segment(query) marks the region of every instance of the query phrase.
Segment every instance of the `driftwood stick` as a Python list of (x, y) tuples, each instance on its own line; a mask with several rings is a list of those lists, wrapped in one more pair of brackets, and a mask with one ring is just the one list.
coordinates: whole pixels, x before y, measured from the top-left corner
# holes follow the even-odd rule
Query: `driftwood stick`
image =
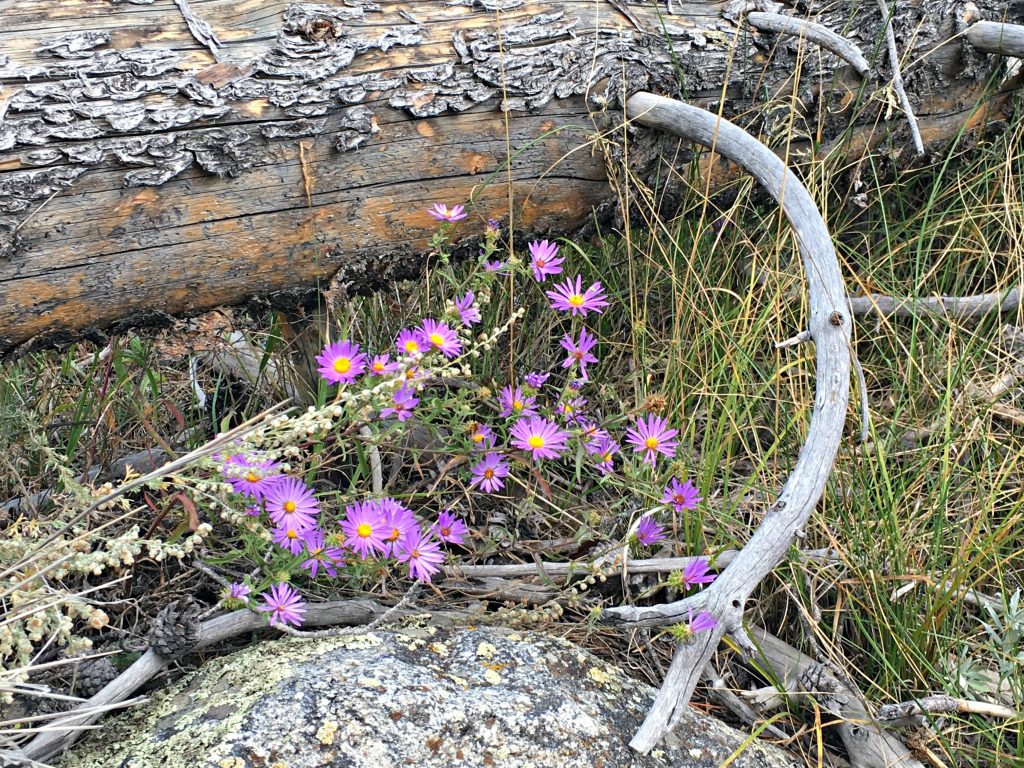
[[(884, 27), (888, 53), (893, 74), (892, 83), (894, 89), (907, 118), (915, 146), (916, 154), (920, 157), (925, 153), (924, 146), (916, 118), (905, 89), (901, 73), (899, 57), (891, 22), (892, 12), (891, 14), (886, 0), (877, 0), (884, 20)], [(895, 0), (893, 4), (893, 13), (895, 8)]]
[[(168, 661), (151, 649), (101, 690), (75, 710), (53, 721), (20, 751), (25, 760), (46, 761), (72, 745), (82, 733), (81, 728), (96, 720), (103, 710), (99, 709), (125, 700), (168, 665)], [(308, 605), (304, 625), (315, 626), (359, 625), (369, 623), (389, 609), (374, 601), (363, 599)], [(197, 650), (201, 650), (238, 635), (268, 627), (266, 615), (244, 609), (211, 619), (203, 623)]]
[(1024, 57), (1024, 26), (988, 21), (978, 21), (965, 31), (965, 35), (969, 43), (978, 51), (1006, 56)]
[(878, 709), (877, 719), (890, 725), (909, 726), (916, 726), (924, 724), (926, 714), (944, 714), (949, 713), (974, 714), (1003, 719), (1019, 719), (1024, 715), (1013, 708), (994, 703), (963, 699), (941, 694), (935, 694), (916, 701), (911, 701), (885, 705)]
[(867, 78), (871, 70), (870, 65), (860, 50), (854, 43), (820, 24), (801, 18), (774, 13), (752, 12), (747, 14), (746, 19), (754, 27), (760, 30), (798, 37), (802, 37), (837, 55), (854, 67), (863, 78)]
[(1021, 289), (1017, 287), (1010, 290), (962, 297), (944, 296), (921, 298), (906, 297), (898, 298), (878, 294), (856, 297), (849, 300), (854, 316), (866, 316), (875, 315), (907, 318), (928, 314), (959, 319), (981, 317), (993, 311), (1006, 312), (1015, 311), (1021, 304)]
[(828, 232), (810, 194), (784, 162), (749, 134), (719, 116), (678, 101), (640, 92), (626, 102), (627, 117), (639, 124), (664, 130), (708, 147), (747, 170), (779, 201), (794, 231), (804, 264), (809, 294), (809, 331), (816, 347), (816, 397), (807, 437), (794, 469), (760, 527), (715, 582), (694, 597), (676, 603), (648, 608), (626, 606), (604, 610), (603, 618), (613, 623), (661, 624), (686, 620), (688, 609), (706, 608), (718, 618), (720, 626), (678, 646), (664, 683), (643, 725), (630, 744), (639, 751), (648, 754), (682, 716), (702, 672), (723, 633), (742, 634), (744, 605), (751, 592), (784, 556), (798, 531), (802, 530), (822, 494), (839, 446), (849, 398), (851, 319), (838, 261)]
[(771, 668), (787, 690), (799, 690), (817, 701), (827, 711), (841, 721), (838, 729), (854, 768), (894, 767), (903, 768), (923, 768), (922, 764), (912, 756), (906, 746), (895, 736), (880, 730), (858, 696), (834, 675), (817, 662), (760, 628), (751, 627), (750, 631), (759, 646), (761, 657)]

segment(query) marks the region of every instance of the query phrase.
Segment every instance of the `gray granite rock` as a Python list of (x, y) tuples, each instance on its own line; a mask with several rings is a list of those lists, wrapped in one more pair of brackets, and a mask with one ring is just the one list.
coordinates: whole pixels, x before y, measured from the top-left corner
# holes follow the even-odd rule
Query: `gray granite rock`
[(60, 765), (69, 768), (432, 768), (476, 767), (541, 768), (717, 768), (738, 750), (733, 768), (790, 768), (795, 762), (783, 752), (757, 742), (741, 747), (747, 736), (693, 710), (675, 734), (675, 743), (642, 757), (628, 748), (628, 742), (652, 702), (654, 691), (577, 646), (540, 634), (494, 629), (440, 629), (428, 627), (321, 640), (287, 639), (263, 643), (209, 663), (145, 705), (107, 721), (99, 732), (72, 750)]

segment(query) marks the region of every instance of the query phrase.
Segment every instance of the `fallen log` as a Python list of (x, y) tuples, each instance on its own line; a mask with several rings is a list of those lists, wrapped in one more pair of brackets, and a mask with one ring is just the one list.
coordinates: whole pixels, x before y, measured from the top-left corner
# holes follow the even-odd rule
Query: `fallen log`
[[(756, 31), (743, 21), (746, 10), (795, 11), (776, 2), (627, 4), (621, 0), (470, 0), (418, 4), (348, 0), (326, 5), (269, 0), (150, 2), (146, 0), (3, 0), (0, 65), (0, 355), (39, 335), (62, 340), (124, 322), (140, 322), (318, 285), (336, 275), (362, 290), (417, 268), (435, 222), (424, 212), (434, 201), (471, 204), (459, 237), (470, 238), (494, 215), (518, 232), (575, 231), (610, 198), (603, 158), (587, 144), (622, 116), (623, 95), (641, 87), (740, 115), (765, 94), (785, 99), (794, 87), (809, 118), (861, 88), (859, 72), (807, 40)], [(892, 24), (926, 145), (938, 148), (979, 120), (975, 107), (999, 59), (974, 51), (961, 34), (977, 17), (1002, 18), (1004, 6), (992, 0), (960, 5), (932, 1), (919, 8), (897, 7)], [(870, 52), (878, 50), (879, 9), (841, 1), (810, 18)], [(843, 138), (839, 152), (860, 152), (900, 125), (848, 109), (815, 140)], [(658, 143), (651, 139), (634, 157), (635, 172), (657, 177)], [(777, 148), (792, 160), (811, 143), (795, 139)], [(986, 114), (997, 117), (1009, 99), (1003, 98)]]

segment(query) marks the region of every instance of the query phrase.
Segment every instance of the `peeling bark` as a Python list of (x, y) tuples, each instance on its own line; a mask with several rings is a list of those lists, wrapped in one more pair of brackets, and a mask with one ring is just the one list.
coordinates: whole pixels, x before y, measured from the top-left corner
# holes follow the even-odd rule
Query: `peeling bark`
[[(832, 53), (743, 25), (748, 10), (795, 11), (778, 3), (626, 3), (620, 0), (465, 0), (418, 4), (345, 0), (330, 5), (269, 0), (191, 0), (183, 5), (142, 0), (1, 0), (5, 24), (0, 33), (0, 345), (0, 355), (37, 335), (85, 332), (153, 312), (181, 314), (311, 285), (337, 273), (363, 290), (417, 267), (433, 224), (424, 211), (431, 203), (472, 201), (473, 219), (461, 230), (469, 237), (504, 208), (510, 183), (517, 203), (509, 222), (517, 231), (573, 231), (610, 199), (603, 162), (596, 153), (575, 151), (621, 110), (621, 94), (643, 88), (716, 108), (726, 82), (726, 117), (771, 98), (787, 104), (795, 82), (809, 116), (861, 86), (857, 73)], [(1006, 4), (985, 0), (975, 4), (932, 0), (899, 4), (892, 26), (909, 67), (903, 74), (927, 142), (937, 147), (960, 131), (999, 60), (954, 37), (979, 18), (1006, 19)], [(864, 4), (838, 3), (811, 18), (871, 52), (878, 48), (879, 11)], [(852, 146), (871, 146), (887, 129), (867, 117)], [(658, 147), (631, 155), (653, 173)], [(829, 122), (825, 141), (846, 130), (845, 118)], [(506, 122), (513, 153), (512, 169), (504, 169)], [(219, 62), (195, 35), (218, 43)]]

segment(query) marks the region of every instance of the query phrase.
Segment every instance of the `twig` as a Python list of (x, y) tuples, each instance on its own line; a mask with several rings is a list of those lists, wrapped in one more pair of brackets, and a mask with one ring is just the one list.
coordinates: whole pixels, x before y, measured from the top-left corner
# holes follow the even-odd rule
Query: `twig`
[(941, 694), (935, 694), (916, 701), (911, 701), (885, 705), (879, 708), (876, 718), (890, 725), (909, 726), (917, 726), (925, 723), (925, 714), (955, 713), (974, 714), (1003, 719), (1021, 719), (1024, 714), (1012, 708), (993, 703), (963, 699)]
[(359, 433), (366, 441), (369, 452), (369, 459), (371, 474), (372, 488), (374, 493), (378, 494), (382, 493), (383, 487), (382, 464), (379, 448), (376, 444), (372, 442), (374, 436), (372, 431), (366, 424), (359, 427)]
[(805, 19), (773, 13), (751, 12), (746, 15), (747, 22), (758, 29), (798, 37), (803, 37), (834, 53), (854, 67), (863, 78), (867, 78), (871, 70), (870, 65), (858, 47), (852, 42), (820, 24)]
[(969, 43), (977, 50), (981, 52), (1021, 58), (1024, 57), (1024, 26), (988, 21), (978, 21), (965, 31), (965, 35)]
[(891, 67), (893, 71), (892, 84), (908, 121), (915, 146), (917, 156), (924, 156), (925, 150), (917, 121), (905, 89), (900, 68), (899, 56), (891, 23), (893, 14), (895, 10), (895, 0), (893, 4), (893, 13), (890, 12), (886, 0), (877, 0), (884, 20), (884, 28)]
[(745, 603), (751, 592), (784, 556), (797, 532), (803, 528), (822, 494), (840, 444), (849, 398), (851, 321), (847, 314), (847, 296), (831, 238), (814, 201), (794, 173), (770, 150), (746, 132), (717, 115), (674, 100), (639, 91), (626, 102), (627, 116), (636, 123), (668, 132), (704, 145), (750, 172), (781, 205), (791, 225), (803, 260), (809, 295), (809, 319), (807, 327), (816, 345), (816, 398), (805, 443), (794, 468), (762, 524), (717, 580), (694, 598), (652, 608), (625, 607), (606, 609), (601, 616), (611, 620), (661, 623), (681, 620), (690, 608), (704, 607), (719, 619), (719, 626), (677, 647), (669, 672), (643, 725), (630, 743), (638, 752), (649, 753), (683, 716), (701, 673), (725, 630), (741, 626)]
[(923, 298), (906, 297), (897, 298), (879, 294), (871, 294), (850, 299), (851, 310), (855, 316), (866, 316), (875, 315), (908, 318), (928, 314), (959, 319), (981, 317), (993, 311), (1006, 312), (1014, 311), (1021, 305), (1021, 289), (1016, 287), (1009, 290), (963, 297), (943, 296)]
[(219, 60), (219, 47), (221, 43), (210, 24), (195, 13), (189, 5), (188, 0), (175, 0), (192, 36), (200, 43), (208, 48), (215, 59)]
[(797, 345), (811, 341), (811, 336), (810, 331), (804, 330), (796, 335), (785, 340), (775, 343), (775, 349), (782, 349)]

